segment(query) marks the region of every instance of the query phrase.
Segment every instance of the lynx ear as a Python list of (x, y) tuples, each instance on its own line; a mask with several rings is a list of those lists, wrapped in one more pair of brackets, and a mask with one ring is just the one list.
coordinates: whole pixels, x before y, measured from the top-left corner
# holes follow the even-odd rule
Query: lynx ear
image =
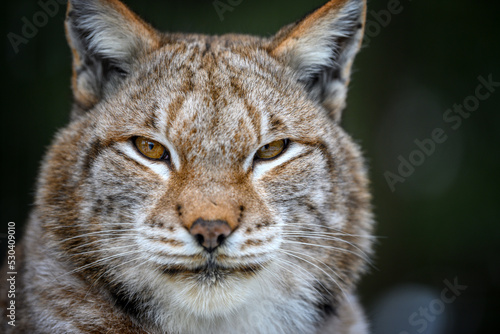
[(360, 46), (364, 29), (366, 6), (365, 0), (331, 0), (326, 4), (298, 22), (284, 28), (275, 36), (270, 45), (269, 50), (272, 55), (283, 61), (297, 72), (299, 80), (304, 83), (312, 98), (324, 106), (335, 120), (340, 120), (341, 112), (344, 107), (352, 63)]
[(121, 79), (127, 75), (136, 58), (143, 53), (158, 46), (160, 38), (158, 33), (124, 5), (117, 0), (69, 0), (66, 21), (66, 33), (73, 55), (73, 73), (72, 84), (75, 100), (74, 117), (93, 107), (109, 89), (118, 84)]

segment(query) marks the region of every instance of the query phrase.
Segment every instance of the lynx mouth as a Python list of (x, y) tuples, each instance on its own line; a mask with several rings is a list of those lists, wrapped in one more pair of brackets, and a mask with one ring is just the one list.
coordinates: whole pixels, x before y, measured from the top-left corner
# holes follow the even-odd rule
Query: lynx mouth
[(248, 264), (232, 266), (226, 266), (213, 260), (209, 260), (202, 265), (191, 268), (183, 265), (172, 265), (163, 267), (162, 272), (167, 275), (172, 276), (181, 276), (195, 278), (201, 280), (212, 280), (210, 281), (222, 280), (231, 276), (248, 277), (256, 275), (265, 266), (262, 264)]

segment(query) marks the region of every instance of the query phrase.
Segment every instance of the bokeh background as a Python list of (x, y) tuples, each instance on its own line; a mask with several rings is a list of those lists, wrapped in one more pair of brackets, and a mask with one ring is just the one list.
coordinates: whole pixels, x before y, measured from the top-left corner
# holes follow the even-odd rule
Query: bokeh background
[[(343, 124), (364, 149), (370, 170), (377, 221), (378, 242), (373, 266), (360, 285), (361, 299), (373, 324), (373, 332), (382, 334), (445, 333), (494, 333), (500, 313), (500, 223), (499, 218), (500, 130), (500, 87), (493, 87), (489, 97), (474, 105), (476, 89), (481, 82), (479, 77), (500, 83), (499, 2), (455, 0), (424, 1), (420, 0), (370, 0), (368, 14), (367, 39), (357, 59)], [(55, 132), (66, 124), (71, 103), (70, 78), (71, 54), (66, 44), (63, 27), (64, 6), (55, 6), (56, 12), (44, 22), (39, 14), (43, 9), (37, 1), (22, 0), (3, 3), (1, 69), (2, 73), (1, 158), (1, 246), (4, 251), (7, 221), (15, 221), (20, 234), (33, 200), (34, 184), (41, 159)], [(229, 32), (269, 35), (322, 4), (324, 0), (220, 0), (231, 8), (219, 15), (212, 0), (155, 1), (151, 0), (126, 0), (128, 5), (160, 30), (217, 34)], [(15, 51), (8, 38), (10, 32), (21, 36), (25, 18), (31, 23), (36, 15), (40, 25), (37, 32)], [(441, 129), (447, 139), (425, 155), (420, 154), (415, 140), (426, 141), (435, 129)], [(388, 173), (397, 174), (401, 159), (409, 160), (411, 156), (419, 164), (391, 187), (387, 181)], [(460, 121), (446, 122), (448, 109), (467, 102), (472, 112)], [(455, 284), (455, 294), (448, 288)]]

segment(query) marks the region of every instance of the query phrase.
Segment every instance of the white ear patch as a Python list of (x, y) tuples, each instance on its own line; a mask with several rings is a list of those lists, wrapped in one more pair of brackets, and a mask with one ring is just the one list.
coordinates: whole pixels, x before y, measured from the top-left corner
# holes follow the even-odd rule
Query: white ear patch
[(99, 14), (94, 16), (88, 16), (80, 18), (80, 28), (90, 32), (87, 37), (87, 41), (89, 49), (94, 52), (101, 55), (105, 58), (111, 59), (115, 59), (127, 62), (133, 52), (136, 42), (133, 36), (126, 27), (120, 26), (120, 20), (111, 15)]
[(141, 21), (121, 3), (88, 0), (84, 1), (80, 0), (72, 0), (70, 3), (70, 10), (67, 22), (67, 28), (69, 36), (73, 43), (80, 46), (78, 50), (82, 56), (85, 51), (88, 52), (98, 54), (103, 58), (112, 59), (120, 62), (120, 66), (126, 65), (131, 59), (139, 48), (154, 44), (155, 36), (147, 24)]
[[(300, 72), (303, 79), (308, 78), (326, 68), (347, 66), (346, 62), (351, 60), (359, 46), (354, 44), (354, 54), (351, 54), (352, 50), (346, 50), (339, 40), (345, 38), (351, 38), (355, 35), (361, 11), (359, 1), (350, 1), (341, 9), (333, 19), (321, 19), (302, 36), (298, 37), (294, 47), (291, 48), (289, 57), (291, 66)], [(356, 43), (358, 43), (361, 36), (357, 36)], [(346, 52), (348, 57), (343, 53)]]
[(311, 98), (322, 104), (337, 121), (340, 117), (340, 113), (344, 106), (348, 82), (350, 78), (351, 66), (355, 56), (359, 49), (363, 33), (363, 26), (365, 18), (365, 0), (352, 0), (338, 1), (332, 0), (323, 7), (310, 15), (292, 27), (279, 32), (271, 48), (271, 53), (295, 71), (299, 80), (304, 83)]

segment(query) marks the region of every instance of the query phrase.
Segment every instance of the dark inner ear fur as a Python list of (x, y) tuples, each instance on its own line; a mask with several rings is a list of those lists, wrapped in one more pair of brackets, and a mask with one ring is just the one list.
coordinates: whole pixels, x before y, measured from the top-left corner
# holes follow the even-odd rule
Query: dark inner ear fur
[[(332, 59), (330, 66), (319, 66), (316, 72), (309, 76), (301, 79), (300, 81), (304, 83), (307, 89), (311, 94), (313, 98), (319, 101), (324, 101), (327, 97), (327, 90), (326, 92), (327, 83), (333, 81), (338, 81), (346, 85), (345, 79), (342, 77), (340, 64), (336, 63), (335, 59)], [(338, 50), (343, 50), (348, 41), (352, 36), (350, 37), (345, 37), (336, 39), (331, 43), (338, 45)]]
[[(309, 93), (311, 98), (325, 105), (334, 119), (340, 121), (341, 112), (345, 107), (346, 93), (350, 78), (350, 68), (348, 75), (342, 72), (346, 70), (345, 66), (351, 66), (345, 63), (341, 63), (338, 59), (333, 58), (331, 62), (327, 65), (321, 66), (309, 76), (301, 79)], [(335, 39), (332, 43), (337, 44), (338, 55), (341, 56), (343, 52), (347, 52), (351, 43), (358, 43), (355, 37), (357, 31), (362, 28), (362, 24), (358, 24), (356, 29), (351, 31), (352, 35)], [(328, 101), (338, 101), (333, 104), (328, 105)], [(335, 84), (343, 88), (334, 88)]]

